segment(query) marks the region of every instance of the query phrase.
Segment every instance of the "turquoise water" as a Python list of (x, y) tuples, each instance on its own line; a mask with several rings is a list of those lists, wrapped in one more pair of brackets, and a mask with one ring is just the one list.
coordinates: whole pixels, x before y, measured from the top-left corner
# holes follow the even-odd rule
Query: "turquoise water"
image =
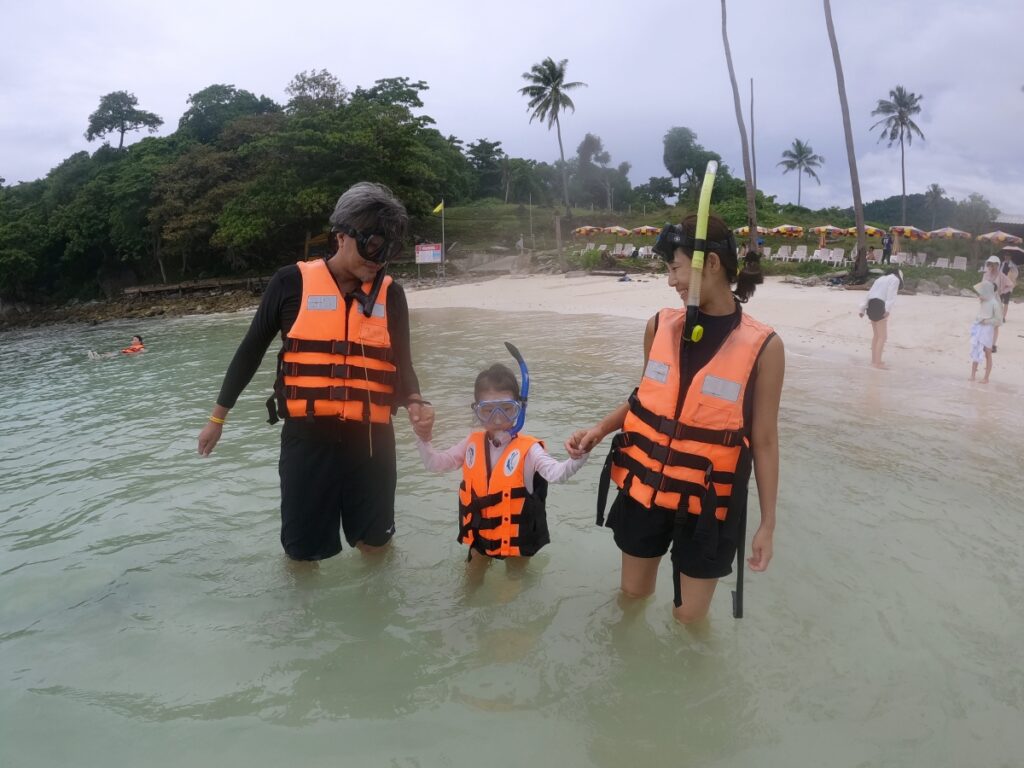
[[(197, 458), (194, 444), (248, 314), (3, 333), (0, 350), (7, 415), (0, 432), (0, 766), (238, 765), (495, 766), (1019, 766), (1023, 750), (1024, 680), (1020, 651), (1024, 628), (1019, 412), (1007, 411), (1005, 394), (909, 371), (880, 372), (791, 348), (781, 423), (783, 465), (775, 559), (766, 574), (747, 574), (746, 619), (730, 618), (730, 576), (719, 588), (708, 627), (692, 632), (673, 624), (667, 564), (654, 599), (624, 608), (617, 597), (618, 555), (608, 531), (593, 526), (593, 503), (603, 453), (550, 495), (552, 543), (519, 574), (496, 562), (476, 589), (465, 577), (464, 552), (455, 542), (455, 475), (433, 476), (422, 470), (405, 421), (399, 423), (398, 533), (390, 553), (375, 561), (348, 550), (312, 572), (294, 572), (279, 553), (276, 429), (264, 424), (272, 354), (241, 400), (212, 458)], [(590, 424), (630, 392), (639, 371), (643, 322), (583, 316), (517, 315), (461, 310), (413, 312), (415, 355), (423, 389), (438, 409), (437, 444), (445, 448), (467, 432), (472, 379), (484, 364), (511, 361), (500, 342), (515, 341), (530, 362), (533, 385), (527, 425), (558, 456), (571, 429)], [(119, 349), (134, 332), (145, 336), (149, 352), (137, 358), (89, 362), (86, 349)]]

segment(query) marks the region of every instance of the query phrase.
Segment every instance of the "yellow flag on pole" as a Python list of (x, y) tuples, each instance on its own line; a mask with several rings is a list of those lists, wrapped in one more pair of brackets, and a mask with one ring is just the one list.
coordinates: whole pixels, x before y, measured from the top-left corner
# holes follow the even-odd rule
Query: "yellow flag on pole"
[(442, 202), (437, 205), (433, 210), (432, 213), (435, 214), (441, 213), (444, 209), (444, 203), (442, 199)]

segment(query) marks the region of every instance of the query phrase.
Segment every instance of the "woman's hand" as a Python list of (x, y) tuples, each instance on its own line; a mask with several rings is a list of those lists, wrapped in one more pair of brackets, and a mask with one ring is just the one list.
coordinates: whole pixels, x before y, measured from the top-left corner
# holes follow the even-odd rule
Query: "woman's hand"
[(413, 400), (408, 403), (407, 408), (410, 423), (417, 437), (424, 442), (429, 442), (432, 437), (432, 431), (435, 419), (435, 413), (432, 405), (422, 400)]
[(752, 539), (751, 550), (751, 554), (747, 561), (752, 571), (762, 572), (766, 570), (773, 554), (773, 531), (762, 526), (757, 531)]
[(209, 456), (222, 435), (223, 425), (209, 420), (199, 434), (198, 443), (198, 454), (203, 457)]
[(604, 436), (600, 431), (595, 428), (583, 429), (575, 431), (565, 444), (565, 448), (571, 458), (576, 459), (581, 458), (588, 453), (602, 440)]

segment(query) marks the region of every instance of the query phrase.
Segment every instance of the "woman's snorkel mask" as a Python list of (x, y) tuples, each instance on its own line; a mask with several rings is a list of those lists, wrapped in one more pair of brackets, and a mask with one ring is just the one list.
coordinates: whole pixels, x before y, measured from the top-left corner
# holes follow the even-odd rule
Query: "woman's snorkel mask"
[(691, 275), (689, 283), (686, 313), (686, 325), (684, 333), (684, 342), (699, 342), (703, 334), (703, 327), (697, 323), (700, 300), (701, 285), (705, 254), (709, 250), (735, 252), (736, 248), (735, 240), (730, 232), (725, 242), (706, 240), (711, 196), (718, 165), (716, 161), (709, 161), (701, 188), (695, 234), (691, 235), (685, 233), (680, 225), (666, 225), (659, 235), (653, 250), (667, 262), (674, 260), (675, 249), (680, 248), (691, 254)]

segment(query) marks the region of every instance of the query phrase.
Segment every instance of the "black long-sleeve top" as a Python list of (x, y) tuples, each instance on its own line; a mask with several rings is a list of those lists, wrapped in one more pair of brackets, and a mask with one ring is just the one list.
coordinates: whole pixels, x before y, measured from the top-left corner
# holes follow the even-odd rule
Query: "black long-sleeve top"
[[(217, 401), (218, 405), (229, 409), (233, 407), (241, 393), (255, 375), (270, 344), (279, 332), (283, 343), (296, 318), (301, 304), (302, 282), (298, 266), (293, 264), (279, 269), (270, 280), (258, 309), (228, 368)], [(389, 332), (397, 370), (396, 403), (405, 405), (410, 395), (419, 394), (419, 383), (412, 364), (411, 353), (408, 306), (404, 291), (397, 282), (392, 282), (387, 292), (386, 308)], [(353, 299), (346, 299), (347, 306)]]

